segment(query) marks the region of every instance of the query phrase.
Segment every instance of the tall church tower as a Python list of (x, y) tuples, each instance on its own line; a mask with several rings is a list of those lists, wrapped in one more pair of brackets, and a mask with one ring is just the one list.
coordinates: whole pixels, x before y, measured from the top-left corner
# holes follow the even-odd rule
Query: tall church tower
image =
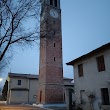
[(62, 54), (62, 40), (61, 23), (61, 13), (60, 4), (60, 0), (41, 0), (41, 5), (40, 28), (40, 59), (39, 76), (39, 88), (38, 92), (37, 103), (46, 104), (52, 104), (59, 103), (63, 103), (63, 71)]

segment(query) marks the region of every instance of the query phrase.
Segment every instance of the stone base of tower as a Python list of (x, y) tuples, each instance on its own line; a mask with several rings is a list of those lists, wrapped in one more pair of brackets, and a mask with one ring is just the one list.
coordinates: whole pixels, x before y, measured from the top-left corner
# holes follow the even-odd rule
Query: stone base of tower
[(38, 95), (37, 100), (37, 102), (36, 106), (43, 108), (58, 108), (56, 107), (61, 108), (65, 108), (66, 106), (66, 104), (64, 102), (64, 98), (63, 87), (61, 83), (57, 84), (53, 83), (55, 84), (50, 83), (52, 84), (49, 83), (48, 84), (44, 84), (39, 86), (38, 94), (36, 95)]
[(49, 104), (60, 104), (61, 102), (61, 105), (64, 101), (63, 94), (63, 86), (60, 84), (44, 84), (46, 85), (39, 86), (39, 90), (37, 96), (38, 94), (37, 100), (37, 104), (44, 104), (42, 105)]

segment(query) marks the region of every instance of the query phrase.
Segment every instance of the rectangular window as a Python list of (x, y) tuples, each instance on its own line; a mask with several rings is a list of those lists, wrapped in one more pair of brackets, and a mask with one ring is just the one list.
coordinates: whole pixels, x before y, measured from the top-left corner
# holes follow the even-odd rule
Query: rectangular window
[(42, 89), (40, 92), (40, 104), (42, 100)]
[(102, 88), (101, 90), (102, 102), (103, 105), (109, 105), (110, 101), (109, 103), (109, 95), (108, 88)]
[(54, 56), (54, 60), (55, 62), (55, 58)]
[(97, 58), (97, 64), (98, 70), (99, 72), (104, 71), (105, 71), (105, 67), (104, 56), (103, 55), (98, 57)]
[(53, 7), (57, 7), (57, 0), (50, 0), (50, 5), (55, 6)]
[(57, 7), (57, 0), (54, 0), (54, 6)]
[(83, 76), (83, 64), (79, 64), (81, 65), (78, 65), (78, 71), (79, 77)]
[(53, 0), (50, 0), (50, 5), (53, 5)]
[(21, 85), (21, 80), (18, 80), (18, 85)]
[(55, 48), (55, 44), (54, 42), (54, 46)]

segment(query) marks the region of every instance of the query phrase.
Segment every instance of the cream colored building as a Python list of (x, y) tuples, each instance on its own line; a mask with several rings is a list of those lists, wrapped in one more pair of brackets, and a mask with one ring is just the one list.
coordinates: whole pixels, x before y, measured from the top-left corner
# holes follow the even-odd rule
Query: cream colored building
[(37, 88), (38, 80), (38, 75), (24, 74), (9, 73), (8, 78), (8, 87), (7, 98), (7, 102), (8, 104), (15, 103), (35, 103), (36, 101)]
[[(3, 96), (6, 97), (7, 104), (16, 104), (27, 103), (31, 104), (36, 103), (37, 99), (37, 98), (36, 94), (37, 96), (38, 82), (38, 75), (26, 74), (10, 73), (9, 73), (3, 89)], [(64, 95), (64, 100), (69, 100), (68, 99), (66, 95), (68, 91), (69, 88), (74, 89), (74, 85), (71, 81), (74, 79), (67, 78), (63, 78), (64, 81), (63, 82), (65, 94)], [(68, 101), (64, 101), (66, 102)]]
[(74, 68), (74, 84), (76, 100), (76, 104), (81, 107), (85, 110), (110, 110), (110, 43), (108, 43), (94, 50), (89, 53), (82, 56), (72, 61), (67, 63), (67, 65), (72, 65)]

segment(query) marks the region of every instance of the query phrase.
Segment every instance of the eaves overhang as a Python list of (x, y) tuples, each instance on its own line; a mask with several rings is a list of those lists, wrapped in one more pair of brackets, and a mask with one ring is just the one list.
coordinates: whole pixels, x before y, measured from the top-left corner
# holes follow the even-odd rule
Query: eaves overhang
[(81, 57), (75, 59), (65, 64), (69, 65), (74, 66), (74, 64), (87, 58), (91, 57), (96, 54), (99, 53), (100, 53), (106, 50), (110, 49), (110, 42), (106, 44), (90, 52), (86, 54), (81, 56)]

